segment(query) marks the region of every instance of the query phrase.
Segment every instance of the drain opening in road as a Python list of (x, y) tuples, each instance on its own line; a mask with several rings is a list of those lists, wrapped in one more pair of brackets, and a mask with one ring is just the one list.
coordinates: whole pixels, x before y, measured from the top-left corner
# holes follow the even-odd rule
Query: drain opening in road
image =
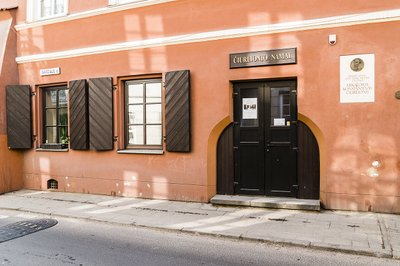
[(57, 224), (57, 220), (53, 219), (34, 219), (32, 220), (21, 221), (14, 223), (10, 224), (0, 227), (0, 243), (34, 233), (51, 227)]

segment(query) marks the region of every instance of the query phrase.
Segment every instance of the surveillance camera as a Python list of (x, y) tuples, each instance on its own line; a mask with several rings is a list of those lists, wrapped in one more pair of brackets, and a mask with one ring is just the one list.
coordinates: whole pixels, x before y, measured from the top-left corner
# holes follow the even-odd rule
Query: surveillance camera
[(331, 45), (335, 45), (337, 41), (336, 40), (336, 34), (333, 34), (329, 35), (329, 44)]

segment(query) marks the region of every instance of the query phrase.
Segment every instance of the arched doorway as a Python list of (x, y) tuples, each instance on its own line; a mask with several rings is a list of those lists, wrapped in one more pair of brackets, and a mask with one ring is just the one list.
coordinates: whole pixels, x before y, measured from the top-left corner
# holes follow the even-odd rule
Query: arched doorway
[[(319, 199), (320, 183), (320, 162), (319, 147), (316, 138), (309, 127), (301, 121), (297, 121), (297, 140), (298, 144), (297, 159), (297, 181), (298, 191), (295, 197), (302, 199)], [(233, 123), (230, 123), (223, 131), (218, 139), (217, 148), (217, 194), (222, 195), (234, 195), (234, 167), (235, 163), (234, 156), (234, 136)]]

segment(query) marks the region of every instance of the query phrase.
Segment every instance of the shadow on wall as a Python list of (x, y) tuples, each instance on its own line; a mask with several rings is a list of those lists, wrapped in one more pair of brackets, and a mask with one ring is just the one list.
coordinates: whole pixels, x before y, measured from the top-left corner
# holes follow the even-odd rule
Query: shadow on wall
[[(389, 134), (383, 134), (381, 130), (372, 125), (365, 130), (366, 126), (351, 119), (354, 124), (350, 127), (346, 128), (339, 132), (333, 144), (333, 148), (330, 158), (331, 162), (328, 171), (331, 178), (327, 185), (328, 189), (328, 203), (332, 208), (339, 209), (349, 208), (353, 210), (387, 212), (391, 213), (395, 212), (400, 213), (400, 177), (399, 158), (400, 158), (398, 141), (391, 132), (396, 132), (388, 129)], [(340, 193), (348, 194), (341, 197)], [(359, 119), (363, 120), (360, 114)]]
[(0, 193), (3, 193), (20, 189), (23, 187), (23, 156), (21, 152), (15, 151), (10, 151), (7, 144), (6, 125), (6, 85), (13, 84), (18, 84), (18, 72), (17, 65), (15, 61), (16, 55), (16, 33), (12, 29), (15, 24), (16, 9), (12, 10), (6, 10), (0, 11), (0, 92)]
[[(302, 59), (303, 67), (316, 70), (304, 76), (304, 84), (299, 84), (298, 94), (299, 106), (299, 111), (312, 119), (320, 128), (324, 135), (325, 148), (321, 147), (321, 189), (325, 198), (326, 207), (330, 209), (338, 209), (395, 213), (400, 213), (400, 141), (400, 128), (397, 117), (400, 110), (400, 105), (394, 99), (392, 90), (398, 86), (399, 79), (388, 77), (396, 77), (396, 71), (400, 66), (400, 62), (391, 60), (386, 55), (386, 51), (400, 52), (397, 43), (384, 41), (390, 38), (390, 27), (383, 29), (380, 24), (370, 24), (367, 32), (361, 33), (366, 27), (342, 28), (337, 30), (342, 37), (341, 41), (334, 47), (327, 44), (318, 49), (319, 53), (314, 53)], [(340, 85), (339, 60), (341, 55), (363, 53), (363, 51), (373, 51), (378, 59), (375, 64), (376, 73), (375, 78), (375, 103), (340, 103)], [(329, 31), (322, 30), (317, 32), (304, 32), (304, 36), (310, 36), (303, 42), (303, 46), (310, 46), (314, 36), (318, 34), (328, 36)], [(370, 43), (360, 41), (360, 37), (367, 39), (369, 35), (378, 40), (373, 48)], [(353, 32), (359, 30), (360, 35), (354, 36)], [(361, 45), (352, 46), (356, 42)]]

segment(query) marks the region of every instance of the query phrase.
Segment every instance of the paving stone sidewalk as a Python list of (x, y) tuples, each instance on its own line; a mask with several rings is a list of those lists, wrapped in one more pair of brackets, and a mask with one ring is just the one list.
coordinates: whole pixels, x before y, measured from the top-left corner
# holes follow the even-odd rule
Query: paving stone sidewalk
[(213, 206), (209, 204), (180, 202), (163, 200), (152, 200), (132, 198), (124, 198), (100, 195), (42, 191), (22, 190), (15, 192), (0, 195), (0, 210), (15, 210), (47, 215), (84, 219), (96, 221), (155, 228), (244, 239), (286, 244), (376, 256), (400, 259), (400, 215), (336, 211), (306, 212), (307, 211)]

